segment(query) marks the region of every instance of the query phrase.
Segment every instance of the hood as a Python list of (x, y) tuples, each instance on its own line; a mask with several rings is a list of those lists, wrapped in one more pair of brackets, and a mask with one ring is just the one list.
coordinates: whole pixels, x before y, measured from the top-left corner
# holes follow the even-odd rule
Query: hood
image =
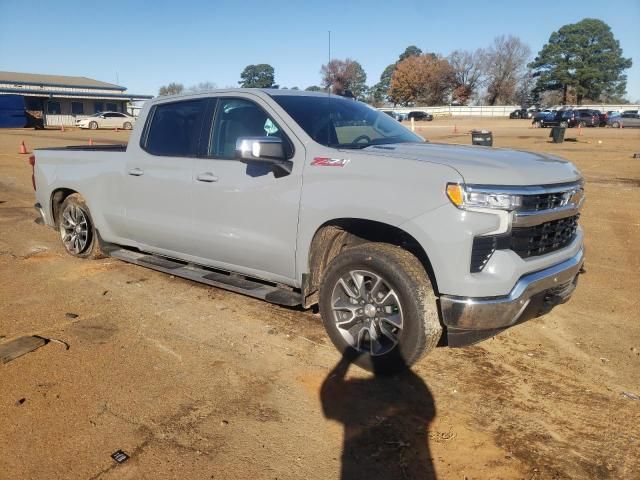
[(393, 157), (442, 164), (456, 169), (468, 184), (501, 185), (510, 185), (514, 186), (555, 184), (575, 181), (581, 178), (580, 172), (571, 162), (549, 155), (517, 150), (475, 146), (429, 143), (409, 143), (374, 146), (368, 147), (362, 151)]

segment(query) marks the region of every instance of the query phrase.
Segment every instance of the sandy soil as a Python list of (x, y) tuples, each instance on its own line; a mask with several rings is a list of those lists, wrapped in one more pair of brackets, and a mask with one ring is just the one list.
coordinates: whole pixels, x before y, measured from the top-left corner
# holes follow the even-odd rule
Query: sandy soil
[[(63, 478), (323, 479), (342, 478), (543, 479), (640, 479), (640, 214), (640, 160), (631, 157), (640, 150), (640, 130), (587, 129), (567, 131), (577, 142), (550, 144), (547, 129), (530, 129), (527, 121), (498, 119), (446, 120), (418, 124), (418, 132), (433, 141), (469, 144), (471, 128), (488, 128), (494, 132), (496, 146), (555, 153), (575, 162), (584, 173), (588, 198), (581, 221), (586, 231), (587, 269), (572, 300), (546, 316), (526, 323), (475, 346), (461, 349), (439, 348), (403, 377), (381, 380), (343, 364), (325, 336), (317, 314), (283, 308), (113, 260), (83, 261), (64, 255), (56, 231), (37, 225), (27, 156), (16, 154), (23, 139), (28, 148), (86, 143), (90, 135), (95, 142), (126, 142), (128, 132), (44, 131), (0, 130), (0, 343), (25, 335), (39, 335), (68, 343), (53, 342), (0, 367), (0, 479)], [(109, 456), (120, 448), (132, 457), (119, 466)]]

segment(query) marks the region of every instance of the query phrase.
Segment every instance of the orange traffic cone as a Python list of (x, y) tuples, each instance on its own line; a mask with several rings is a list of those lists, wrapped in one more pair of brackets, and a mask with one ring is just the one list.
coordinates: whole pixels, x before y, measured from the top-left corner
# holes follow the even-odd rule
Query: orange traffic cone
[(118, 127), (115, 127), (115, 132), (118, 132), (119, 128), (118, 130)]
[(93, 141), (91, 137), (89, 140), (89, 144), (90, 146), (93, 145)]
[(27, 154), (30, 152), (28, 152), (26, 147), (24, 141), (22, 141), (19, 150), (19, 154)]
[(582, 136), (583, 134), (582, 130), (582, 126), (580, 125), (578, 125), (578, 136)]
[(61, 125), (60, 131), (63, 132), (65, 131), (64, 126), (65, 125)]

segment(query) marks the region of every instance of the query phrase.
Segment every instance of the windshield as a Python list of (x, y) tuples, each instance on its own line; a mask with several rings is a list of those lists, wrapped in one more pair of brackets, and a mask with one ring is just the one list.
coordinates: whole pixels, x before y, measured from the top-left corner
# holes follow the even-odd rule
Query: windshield
[(396, 143), (416, 142), (423, 143), (424, 139), (414, 134), (388, 115), (378, 111), (361, 102), (336, 96), (274, 95), (274, 99), (305, 131), (314, 141), (326, 146), (336, 148), (365, 148), (371, 145), (378, 145)]

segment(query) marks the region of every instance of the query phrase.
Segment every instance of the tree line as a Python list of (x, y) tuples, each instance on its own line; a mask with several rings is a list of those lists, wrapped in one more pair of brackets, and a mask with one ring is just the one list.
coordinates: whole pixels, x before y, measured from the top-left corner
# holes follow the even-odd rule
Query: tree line
[[(403, 105), (439, 105), (451, 103), (456, 105), (481, 104), (519, 104), (525, 106), (536, 104), (581, 104), (586, 101), (623, 103), (626, 92), (626, 76), (623, 72), (632, 66), (631, 59), (624, 58), (619, 44), (608, 25), (600, 20), (587, 18), (577, 23), (566, 25), (551, 34), (549, 40), (532, 60), (531, 50), (517, 35), (497, 36), (488, 47), (474, 50), (456, 50), (445, 56), (435, 52), (426, 52), (414, 45), (407, 47), (396, 60), (385, 68), (377, 83), (367, 87), (367, 76), (361, 64), (352, 58), (332, 59), (320, 68), (321, 84), (307, 87), (307, 91), (327, 91), (339, 95), (350, 96), (377, 106), (386, 104)], [(243, 88), (284, 88), (275, 83), (275, 70), (270, 64), (247, 65), (240, 75), (239, 86)], [(172, 83), (160, 88), (159, 95), (204, 91), (215, 88), (215, 84), (206, 82), (185, 89), (182, 84)]]

